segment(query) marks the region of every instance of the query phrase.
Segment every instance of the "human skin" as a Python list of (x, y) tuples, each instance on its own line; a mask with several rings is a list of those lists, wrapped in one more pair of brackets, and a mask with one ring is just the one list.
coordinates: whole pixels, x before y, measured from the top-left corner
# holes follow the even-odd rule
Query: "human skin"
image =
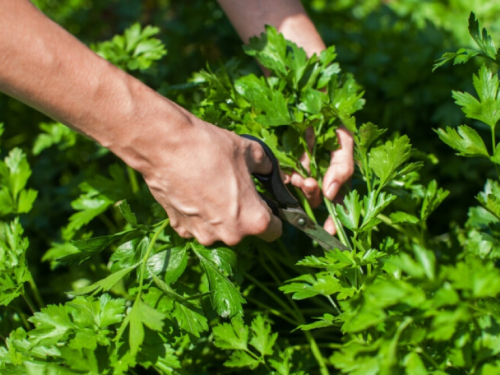
[(63, 29), (42, 14), (27, 0), (3, 0), (0, 4), (0, 44), (2, 51), (0, 58), (0, 91), (12, 96), (91, 138), (114, 153), (130, 166), (142, 174), (154, 197), (166, 210), (173, 228), (183, 237), (194, 237), (204, 246), (220, 240), (229, 245), (236, 245), (244, 236), (255, 235), (271, 242), (281, 235), (282, 225), (257, 194), (250, 173), (269, 173), (272, 167), (261, 147), (256, 143), (204, 122), (98, 56)]
[[(326, 47), (316, 29), (299, 0), (218, 0), (218, 1), (243, 41), (247, 42), (252, 36), (258, 35), (265, 30), (265, 24), (272, 25), (288, 39), (304, 49), (309, 57), (314, 54), (319, 55)], [(338, 150), (332, 152), (330, 166), (323, 179), (322, 191), (325, 197), (332, 200), (336, 197), (341, 186), (349, 180), (354, 171), (353, 148), (353, 137), (344, 127), (337, 131), (340, 146)], [(321, 203), (321, 192), (317, 181), (312, 178), (303, 178), (299, 173), (294, 173), (285, 180), (302, 189), (311, 206), (316, 207)], [(337, 231), (330, 217), (325, 224), (325, 229), (333, 234)], [(303, 154), (301, 161), (307, 170), (309, 170), (309, 160), (307, 154)], [(306, 135), (311, 146), (314, 142), (314, 134), (310, 128)]]

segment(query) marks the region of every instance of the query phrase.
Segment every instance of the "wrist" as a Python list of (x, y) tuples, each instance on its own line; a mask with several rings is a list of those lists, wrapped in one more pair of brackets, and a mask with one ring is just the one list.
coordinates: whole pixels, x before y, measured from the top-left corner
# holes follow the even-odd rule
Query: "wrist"
[(127, 75), (123, 96), (119, 99), (114, 99), (119, 107), (105, 115), (101, 126), (94, 128), (96, 134), (87, 134), (119, 157), (128, 165), (144, 175), (150, 175), (157, 167), (158, 163), (164, 163), (180, 146), (182, 142), (186, 143), (186, 137), (200, 120), (183, 108), (162, 96), (139, 81)]

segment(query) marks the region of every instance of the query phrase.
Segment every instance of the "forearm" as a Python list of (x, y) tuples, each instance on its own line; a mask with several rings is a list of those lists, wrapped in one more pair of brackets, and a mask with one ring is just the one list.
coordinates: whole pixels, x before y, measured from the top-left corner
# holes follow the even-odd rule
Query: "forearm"
[(247, 42), (252, 36), (259, 35), (267, 24), (273, 26), (288, 39), (305, 49), (306, 53), (310, 56), (315, 53), (317, 54), (326, 48), (314, 25), (308, 16), (299, 0), (217, 0), (230, 20), (243, 41)]
[(0, 6), (0, 44), (2, 52), (0, 59), (0, 90), (22, 101), (61, 122), (88, 136), (114, 152), (130, 165), (139, 170), (147, 168), (145, 159), (141, 152), (151, 147), (150, 143), (163, 132), (168, 133), (169, 139), (175, 140), (176, 135), (180, 137), (182, 130), (176, 127), (189, 126), (189, 114), (173, 103), (167, 100), (134, 78), (99, 57), (67, 32), (42, 14), (28, 0), (4, 0)]

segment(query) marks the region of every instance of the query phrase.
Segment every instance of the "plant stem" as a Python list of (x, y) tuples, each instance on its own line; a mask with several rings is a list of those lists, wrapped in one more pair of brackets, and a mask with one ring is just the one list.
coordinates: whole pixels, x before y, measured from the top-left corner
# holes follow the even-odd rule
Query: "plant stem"
[(399, 231), (403, 233), (407, 233), (406, 232), (401, 226), (397, 224), (393, 224), (392, 220), (390, 218), (383, 214), (380, 214), (376, 217), (386, 224)]
[(45, 305), (38, 288), (34, 280), (33, 281), (33, 277), (31, 277), (29, 281), (29, 284), (31, 288), (35, 299), (40, 309), (44, 307), (45, 307)]
[(438, 363), (426, 352), (420, 347), (417, 347), (416, 349), (417, 353), (419, 353), (423, 355), (435, 368), (436, 370), (440, 369), (440, 367)]
[(106, 226), (111, 233), (115, 233), (119, 231), (118, 230), (117, 228), (109, 218), (103, 213), (98, 216), (99, 218)]
[(265, 311), (270, 313), (282, 319), (295, 326), (299, 325), (298, 322), (280, 312), (279, 310), (272, 308), (254, 298), (248, 297), (246, 297), (249, 301), (259, 306), (265, 310)]
[(32, 303), (27, 296), (24, 293), (20, 295), (22, 296), (22, 297), (28, 306), (32, 314), (34, 315), (36, 310)]
[(140, 299), (141, 295), (144, 278), (145, 269), (147, 261), (152, 250), (159, 236), (163, 231), (169, 224), (170, 220), (166, 219), (163, 223), (155, 232), (148, 247), (144, 257), (143, 257), (141, 265), (140, 277), (138, 293), (136, 299), (137, 302)]
[(131, 186), (132, 190), (132, 191), (134, 194), (138, 192), (139, 190), (139, 186), (136, 174), (136, 171), (129, 166), (127, 166), (127, 170)]
[(308, 341), (311, 348), (311, 352), (312, 352), (320, 368), (320, 371), (321, 375), (329, 375), (329, 371), (327, 367), (322, 354), (314, 338), (310, 332), (308, 331), (304, 331), (305, 336)]
[(281, 299), (268, 288), (263, 284), (255, 278), (247, 273), (245, 276), (248, 279), (257, 286), (261, 289), (273, 299), (280, 305), (284, 308), (285, 311), (289, 313), (292, 317), (296, 319), (295, 324), (295, 325), (299, 325), (301, 324), (297, 316), (291, 308)]
[[(496, 141), (495, 128), (493, 127), (491, 128), (492, 146), (492, 155), (495, 155), (496, 145)], [(495, 169), (497, 174), (497, 177), (500, 177), (500, 173), (499, 169), (498, 164), (494, 162)]]
[(295, 190), (298, 196), (301, 206), (304, 207), (304, 210), (311, 219), (316, 222), (316, 219), (313, 211), (310, 205), (301, 189), (295, 187)]
[[(144, 274), (146, 263), (153, 248), (156, 241), (167, 225), (169, 224), (170, 220), (166, 218), (161, 225), (155, 232), (147, 249), (145, 255), (142, 259), (140, 274), (140, 280), (137, 295), (134, 302), (134, 306), (139, 301), (141, 297), (144, 278)], [(118, 343), (120, 339), (129, 323), (130, 319), (130, 314), (127, 314), (122, 323), (118, 331), (114, 341)], [(118, 345), (117, 343), (115, 350), (115, 355), (118, 351)]]
[(341, 312), (338, 306), (332, 298), (328, 295), (326, 295), (327, 298), (335, 309), (340, 316)]
[(275, 267), (276, 269), (284, 279), (290, 279), (293, 278), (289, 275), (287, 273), (280, 265), (275, 258), (271, 251), (264, 251), (263, 253), (270, 261)]
[(325, 204), (337, 230), (337, 233), (339, 238), (342, 243), (352, 251), (352, 247), (345, 232), (343, 227), (340, 222), (338, 218), (334, 208), (333, 203), (328, 200), (328, 199), (324, 197), (324, 200)]

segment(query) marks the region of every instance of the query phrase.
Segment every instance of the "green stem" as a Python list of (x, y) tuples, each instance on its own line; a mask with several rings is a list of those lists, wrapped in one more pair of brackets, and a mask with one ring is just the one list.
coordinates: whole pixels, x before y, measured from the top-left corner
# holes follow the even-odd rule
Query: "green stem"
[(328, 295), (326, 295), (327, 298), (335, 309), (340, 316), (341, 312), (338, 306), (332, 298)]
[(315, 216), (313, 211), (309, 203), (301, 189), (294, 187), (301, 205), (304, 209), (307, 214), (312, 220), (316, 222)]
[(329, 375), (329, 372), (325, 362), (322, 354), (314, 338), (310, 332), (308, 331), (304, 331), (305, 336), (309, 343), (311, 350), (312, 353), (318, 363), (320, 370), (321, 375)]
[(170, 220), (166, 219), (163, 223), (155, 232), (148, 247), (144, 257), (143, 257), (141, 265), (140, 277), (138, 293), (136, 299), (136, 301), (140, 300), (143, 284), (146, 264), (152, 250), (159, 236), (163, 231), (169, 224)]
[(36, 309), (33, 305), (32, 303), (27, 296), (24, 293), (20, 295), (22, 296), (22, 297), (28, 306), (30, 310), (33, 315), (35, 314)]
[(139, 186), (136, 174), (136, 171), (129, 166), (127, 166), (127, 170), (131, 186), (132, 190), (132, 191), (134, 194), (138, 192), (139, 190)]
[(270, 251), (263, 251), (264, 254), (270, 261), (283, 278), (283, 279), (287, 280), (292, 278), (280, 265), (275, 258), (273, 253)]
[[(145, 268), (147, 261), (156, 241), (167, 225), (169, 224), (170, 220), (166, 218), (161, 225), (155, 232), (148, 247), (144, 257), (142, 259), (141, 265), (139, 286), (137, 295), (135, 299), (134, 306), (140, 300), (141, 296), (144, 278)], [(120, 339), (129, 323), (130, 319), (130, 314), (127, 314), (120, 327), (114, 340), (117, 344)], [(115, 347), (115, 355), (118, 350), (118, 343)]]
[(44, 307), (45, 307), (45, 305), (38, 288), (35, 282), (32, 277), (31, 277), (29, 281), (29, 284), (31, 288), (35, 299), (40, 309)]
[(118, 230), (117, 228), (109, 218), (104, 214), (100, 214), (98, 217), (106, 226), (110, 232), (110, 233), (114, 233), (118, 232)]
[(399, 231), (403, 233), (407, 233), (406, 232), (400, 225), (396, 224), (394, 224), (390, 218), (383, 214), (380, 214), (376, 216), (379, 219), (384, 223)]
[[(280, 311), (269, 306), (251, 297), (246, 297), (248, 301), (249, 301), (259, 306), (265, 310), (265, 311), (270, 313), (282, 319), (295, 326), (301, 325), (297, 321), (280, 312)], [(260, 314), (263, 311), (259, 310)], [(244, 310), (247, 311), (248, 313), (248, 310)]]
[(421, 354), (434, 366), (436, 370), (440, 369), (440, 367), (438, 363), (424, 350), (420, 347), (417, 347), (416, 350), (417, 353)]
[(248, 279), (267, 294), (280, 305), (283, 307), (285, 311), (297, 320), (294, 324), (299, 325), (301, 324), (297, 318), (297, 317), (293, 310), (281, 299), (262, 283), (255, 278), (249, 274), (248, 273), (244, 275)]
[[(496, 146), (496, 142), (495, 127), (491, 128), (492, 144), (492, 155), (495, 155)], [(497, 163), (494, 162), (493, 164), (494, 164), (497, 175), (497, 177), (500, 177), (500, 171)]]
[(352, 251), (352, 247), (345, 232), (343, 227), (340, 222), (337, 215), (332, 202), (330, 201), (325, 197), (324, 196), (324, 200), (325, 204), (337, 230), (337, 233), (339, 238), (342, 243)]
[[(329, 343), (323, 343), (321, 344), (317, 344), (318, 347), (322, 347), (332, 349), (339, 349), (343, 347), (343, 344)], [(304, 345), (297, 345), (291, 346), (292, 349), (297, 350), (304, 348), (310, 348), (310, 346), (306, 344), (302, 344)]]

